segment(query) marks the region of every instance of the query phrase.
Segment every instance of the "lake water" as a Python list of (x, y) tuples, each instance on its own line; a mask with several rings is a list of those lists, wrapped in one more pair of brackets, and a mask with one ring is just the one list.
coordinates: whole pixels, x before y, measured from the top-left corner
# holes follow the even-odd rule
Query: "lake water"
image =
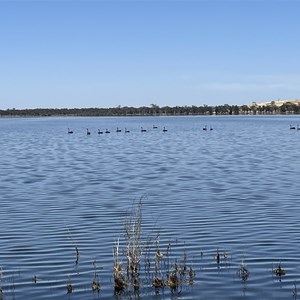
[[(5, 299), (143, 299), (294, 299), (295, 287), (300, 289), (300, 233), (299, 228), (300, 206), (300, 131), (288, 129), (300, 122), (300, 116), (201, 116), (197, 117), (174, 117), (22, 118), (0, 119), (0, 181), (1, 187), (0, 202), (0, 285)], [(148, 273), (141, 267), (139, 292), (134, 292), (129, 288), (120, 294), (115, 294), (113, 276), (113, 246), (120, 239), (120, 256), (125, 248), (124, 238), (124, 225), (126, 214), (142, 198), (142, 228), (144, 239), (152, 241), (150, 252), (151, 266)], [(178, 290), (172, 292), (168, 287), (155, 291), (152, 285), (156, 240), (159, 233), (159, 249), (165, 254), (161, 261), (160, 275), (164, 277), (174, 264), (183, 262), (184, 252), (187, 257), (187, 268), (192, 267), (195, 272), (190, 285), (188, 274)], [(251, 274), (243, 281), (238, 272), (243, 261)], [(100, 292), (93, 292), (91, 286), (95, 274), (101, 286)], [(287, 273), (283, 276), (276, 276), (274, 270), (280, 265)], [(111, 134), (97, 134), (98, 129), (109, 129)], [(72, 293), (67, 293), (67, 282), (73, 285)], [(171, 242), (171, 253), (166, 257), (167, 246)], [(206, 125), (214, 127), (212, 131), (201, 129)], [(81, 255), (76, 263), (76, 246)], [(220, 255), (220, 263), (216, 261), (217, 251)], [(169, 132), (161, 132), (164, 125)], [(69, 127), (74, 134), (66, 134)], [(124, 134), (125, 126), (131, 133)], [(141, 126), (148, 131), (141, 133)], [(86, 135), (86, 127), (92, 132)], [(117, 133), (117, 126), (123, 131)]]

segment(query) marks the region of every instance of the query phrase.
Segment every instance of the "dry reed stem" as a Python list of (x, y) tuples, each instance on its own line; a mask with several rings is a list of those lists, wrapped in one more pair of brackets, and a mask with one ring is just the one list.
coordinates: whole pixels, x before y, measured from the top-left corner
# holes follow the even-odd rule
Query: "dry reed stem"
[(114, 273), (113, 271), (114, 279), (114, 284), (115, 290), (119, 292), (120, 291), (124, 289), (127, 285), (127, 284), (124, 278), (122, 270), (122, 265), (120, 261), (119, 260), (119, 239), (118, 239), (113, 250), (114, 264)]
[(292, 291), (293, 300), (296, 300), (297, 298), (297, 289), (296, 282), (294, 282), (294, 287)]
[(237, 272), (239, 276), (242, 280), (242, 281), (246, 282), (250, 274), (250, 273), (247, 268), (245, 263), (243, 259), (242, 261), (239, 269)]
[[(190, 274), (189, 282), (193, 281), (194, 273), (190, 266), (190, 273), (187, 269), (187, 256), (185, 248), (184, 250), (183, 257), (180, 263), (176, 260), (170, 272), (170, 264), (172, 244), (168, 242), (166, 249), (166, 253), (162, 253), (160, 245), (160, 234), (158, 233), (155, 239), (148, 237), (144, 242), (142, 238), (142, 197), (137, 203), (133, 203), (132, 207), (125, 220), (124, 225), (124, 238), (125, 248), (121, 251), (121, 244), (118, 238), (113, 249), (114, 267), (113, 271), (115, 292), (120, 293), (125, 289), (129, 292), (136, 291), (140, 289), (141, 282), (140, 273), (142, 261), (144, 264), (145, 270), (152, 282), (152, 286), (157, 290), (168, 286), (172, 292), (180, 293), (183, 283), (188, 282), (185, 275)], [(152, 258), (155, 263), (151, 269)], [(125, 262), (123, 267), (121, 256)], [(149, 274), (152, 270), (153, 274)], [(143, 256), (144, 261), (141, 260)]]

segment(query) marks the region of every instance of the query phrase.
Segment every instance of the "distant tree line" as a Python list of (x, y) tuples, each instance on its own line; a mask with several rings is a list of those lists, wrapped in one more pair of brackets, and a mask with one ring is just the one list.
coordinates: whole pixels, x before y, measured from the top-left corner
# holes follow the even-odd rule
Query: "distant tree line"
[(240, 115), (273, 114), (300, 114), (300, 103), (286, 102), (279, 107), (273, 100), (270, 104), (264, 105), (258, 105), (254, 103), (251, 105), (228, 105), (228, 104), (213, 106), (204, 105), (200, 106), (182, 106), (168, 107), (170, 106), (159, 107), (158, 105), (152, 104), (148, 107), (144, 106), (136, 108), (137, 107), (120, 106), (112, 108), (64, 108), (60, 109), (56, 108), (15, 109), (0, 110), (0, 117), (38, 117), (61, 116), (165, 116), (188, 115)]

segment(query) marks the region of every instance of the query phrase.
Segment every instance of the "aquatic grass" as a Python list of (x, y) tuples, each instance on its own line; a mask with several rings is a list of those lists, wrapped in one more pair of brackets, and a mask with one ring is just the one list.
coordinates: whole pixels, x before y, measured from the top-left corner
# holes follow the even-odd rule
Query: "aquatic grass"
[(294, 286), (292, 292), (292, 296), (293, 300), (296, 300), (297, 298), (297, 287), (296, 282), (294, 282)]
[(142, 233), (141, 229), (142, 221), (142, 197), (139, 201), (137, 204), (133, 203), (132, 210), (128, 215), (125, 221), (124, 226), (125, 250), (126, 267), (127, 268), (123, 269), (122, 261), (120, 259), (119, 246), (119, 238), (116, 243), (113, 251), (114, 263), (114, 273), (113, 271), (115, 291), (118, 293), (128, 287), (132, 287), (134, 290), (138, 290), (140, 286), (140, 282), (139, 275), (141, 266), (140, 266), (142, 255)]
[[(172, 243), (167, 243), (165, 252), (162, 251), (162, 247), (160, 241), (160, 233), (158, 232), (155, 238), (148, 236), (144, 239), (142, 232), (142, 203), (143, 197), (141, 197), (138, 202), (133, 203), (131, 210), (127, 215), (124, 224), (124, 240), (117, 239), (113, 248), (114, 267), (113, 272), (115, 293), (119, 294), (125, 291), (128, 292), (137, 291), (148, 283), (154, 288), (156, 294), (159, 294), (161, 289), (168, 287), (172, 293), (180, 293), (184, 284), (193, 284), (193, 280), (195, 273), (192, 268), (188, 272), (188, 259), (184, 242), (184, 250), (181, 259), (172, 256)], [(124, 242), (124, 250), (122, 247), (122, 242)], [(187, 274), (190, 277), (187, 279)]]
[(70, 239), (73, 247), (74, 247), (76, 255), (76, 257), (75, 264), (77, 265), (79, 261), (80, 255), (79, 249), (78, 248), (77, 243), (75, 243), (71, 233), (68, 227), (66, 225), (66, 228), (68, 232), (68, 239)]
[(216, 263), (219, 265), (221, 262), (221, 256), (219, 250), (219, 248), (217, 248), (217, 251), (215, 257)]
[(243, 282), (246, 282), (247, 281), (250, 274), (249, 270), (247, 269), (246, 264), (243, 259), (240, 265), (240, 267), (237, 272), (238, 276), (240, 277)]
[(93, 291), (97, 291), (99, 292), (101, 288), (100, 284), (98, 271), (96, 259), (93, 261), (94, 271), (94, 276), (92, 284), (92, 289)]
[(190, 265), (189, 274), (189, 285), (193, 285), (194, 283), (194, 277), (196, 276), (196, 272), (194, 270), (192, 266), (192, 264)]
[(70, 279), (70, 277), (69, 277), (67, 282), (66, 283), (67, 293), (69, 294), (73, 292), (73, 287), (72, 283)]
[(114, 268), (113, 272), (114, 282), (114, 288), (116, 293), (120, 293), (123, 289), (127, 287), (127, 283), (125, 279), (125, 277), (122, 266), (122, 263), (119, 257), (119, 239), (118, 239), (115, 244), (115, 247), (113, 248)]
[(93, 280), (92, 285), (92, 290), (94, 291), (98, 291), (99, 293), (100, 289), (100, 284), (98, 280), (96, 281), (97, 280)]
[(37, 276), (35, 274), (32, 278), (32, 282), (35, 283), (37, 283)]
[(161, 262), (164, 256), (160, 249), (160, 236), (158, 233), (155, 241), (156, 247), (156, 249), (154, 257), (154, 276), (152, 282), (153, 287), (155, 288), (157, 293), (158, 293), (158, 289), (163, 288), (165, 285), (161, 268)]
[(140, 271), (140, 265), (142, 252), (141, 245), (141, 239), (142, 231), (141, 233), (142, 215), (142, 197), (136, 206), (133, 206), (132, 210), (125, 222), (124, 226), (125, 234), (126, 246), (127, 268), (127, 275), (132, 277), (132, 278), (137, 280), (139, 269)]
[(279, 280), (281, 280), (281, 277), (285, 275), (286, 275), (286, 271), (281, 267), (281, 261), (275, 269), (273, 265), (272, 268), (272, 270), (275, 275), (279, 277)]

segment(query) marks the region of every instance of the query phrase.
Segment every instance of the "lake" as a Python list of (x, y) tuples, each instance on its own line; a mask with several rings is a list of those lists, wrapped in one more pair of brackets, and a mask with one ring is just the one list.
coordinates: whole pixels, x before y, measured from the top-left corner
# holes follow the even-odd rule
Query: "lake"
[[(300, 235), (299, 228), (300, 206), (300, 130), (290, 130), (288, 126), (300, 124), (300, 116), (197, 116), (193, 117), (126, 117), (6, 118), (0, 119), (0, 178), (1, 190), (0, 229), (0, 286), (5, 299), (142, 299), (296, 299), (300, 270)], [(142, 207), (142, 259), (139, 273), (140, 287), (136, 292), (131, 286), (119, 293), (114, 291), (113, 269), (114, 265), (113, 250), (118, 240), (120, 261), (126, 266), (124, 226), (140, 200)], [(180, 277), (180, 284), (174, 291), (168, 287), (155, 289), (152, 285), (154, 273), (164, 279), (178, 266), (186, 265), (187, 272)], [(158, 249), (163, 253), (157, 270), (154, 260)], [(93, 291), (91, 286), (94, 279), (101, 285), (100, 291)], [(241, 276), (242, 266), (248, 270), (248, 277)], [(285, 272), (279, 277), (275, 271), (280, 266)], [(98, 130), (110, 130), (109, 134), (97, 134)], [(72, 284), (72, 293), (67, 293), (67, 284)], [(213, 130), (202, 130), (205, 125)], [(141, 126), (148, 131), (141, 133)], [(67, 134), (68, 127), (74, 134)], [(145, 266), (146, 257), (150, 264)], [(194, 274), (188, 274), (191, 267)], [(86, 134), (87, 127), (91, 134)], [(123, 131), (116, 132), (117, 127)], [(168, 131), (162, 132), (164, 126)]]

